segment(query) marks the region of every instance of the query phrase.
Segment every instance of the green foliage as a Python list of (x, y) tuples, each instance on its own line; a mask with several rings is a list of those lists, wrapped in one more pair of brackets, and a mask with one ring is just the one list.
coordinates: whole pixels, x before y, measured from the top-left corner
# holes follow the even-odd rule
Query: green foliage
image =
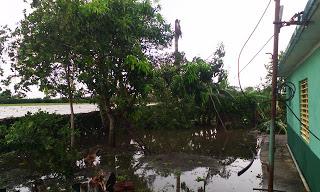
[(196, 179), (197, 182), (201, 182), (206, 181), (206, 179), (198, 176)]
[(8, 131), (8, 127), (4, 125), (0, 125), (0, 151), (6, 151), (7, 148), (5, 140), (5, 136), (7, 135)]
[[(96, 0), (81, 6), (81, 10), (86, 13), (81, 16), (81, 41), (76, 42), (80, 49), (76, 50), (81, 56), (78, 61), (81, 74), (79, 78), (83, 83), (87, 85), (88, 89), (98, 95), (98, 98), (106, 101), (108, 106), (115, 104), (120, 107), (125, 106), (129, 107), (138, 102), (140, 97), (146, 95), (150, 90), (150, 86), (148, 82), (152, 73), (152, 65), (148, 62), (146, 52), (152, 49), (157, 49), (169, 45), (171, 38), (170, 26), (163, 20), (159, 12), (159, 8), (153, 6), (149, 1), (115, 0)], [(105, 4), (104, 8), (100, 9), (100, 4)]]
[(200, 105), (203, 101), (204, 103), (203, 98), (204, 92), (207, 92), (207, 89), (212, 85), (213, 71), (213, 70), (209, 64), (199, 58), (195, 58), (193, 62), (189, 62), (182, 66), (180, 72), (180, 73), (173, 77), (172, 88), (173, 94), (177, 96), (182, 98), (186, 95), (190, 95), (194, 96), (197, 104)]
[(51, 173), (55, 173), (67, 175), (71, 173), (71, 166), (75, 159), (75, 153), (69, 149), (70, 132), (67, 125), (62, 117), (55, 114), (49, 114), (46, 112), (40, 111), (34, 114), (29, 113), (14, 123), (7, 131), (4, 140), (6, 145), (17, 152), (23, 155), (30, 160), (37, 174)]
[[(241, 119), (239, 121), (242, 127), (250, 125), (250, 127), (254, 123), (258, 124), (257, 128), (262, 131), (269, 131), (270, 126), (271, 112), (271, 87), (267, 86), (262, 89), (251, 87), (247, 87), (244, 91), (245, 95), (241, 92), (234, 89), (230, 89), (230, 93), (234, 96), (235, 102), (230, 102), (227, 100), (222, 102), (222, 105), (226, 113), (232, 115), (239, 117), (241, 114)], [(286, 118), (285, 107), (283, 102), (277, 102), (276, 132), (277, 131), (282, 133), (286, 132), (285, 123), (284, 123)], [(246, 118), (246, 122), (242, 121)], [(257, 122), (252, 122), (255, 120)]]
[[(10, 30), (7, 26), (0, 26), (0, 61), (3, 63), (5, 63), (5, 58), (3, 53), (6, 51), (6, 45), (5, 45), (7, 41), (9, 36)], [(3, 74), (3, 70), (1, 66), (0, 67), (0, 76), (4, 75)]]
[(59, 94), (72, 98), (76, 91), (76, 85), (83, 85), (97, 100), (101, 108), (105, 117), (108, 111), (109, 117), (112, 113), (115, 105), (124, 117), (136, 103), (144, 103), (143, 99), (151, 92), (152, 66), (150, 62), (150, 51), (162, 49), (170, 45), (173, 36), (170, 27), (160, 14), (160, 6), (155, 6), (149, 1), (125, 0), (94, 0), (90, 1), (76, 0), (60, 0), (56, 1), (46, 0), (35, 0), (30, 3), (34, 10), (23, 19), (12, 35), (13, 40), (8, 50), (12, 63), (12, 67), (17, 73), (11, 77), (19, 76), (21, 81), (14, 86), (18, 91), (28, 91), (30, 85), (36, 84), (48, 96)]
[(228, 94), (222, 90), (220, 90), (220, 84), (226, 80), (225, 72), (223, 69), (223, 61), (224, 51), (222, 43), (217, 49), (213, 55), (213, 59), (208, 62), (196, 57), (191, 61), (186, 61), (177, 69), (172, 62), (154, 70), (152, 81), (152, 90), (149, 94), (149, 102), (155, 102), (155, 104), (151, 106), (137, 106), (132, 116), (132, 118), (139, 127), (152, 128), (187, 128), (195, 125), (201, 117), (206, 118), (209, 122), (219, 111), (214, 110), (214, 105), (220, 105), (220, 98), (230, 98)]
[(11, 99), (13, 96), (10, 90), (9, 89), (2, 91), (0, 94), (0, 99)]
[(91, 13), (99, 15), (100, 14), (104, 14), (107, 10), (108, 12), (108, 0), (93, 0), (89, 3), (84, 4), (81, 10), (86, 14), (89, 15)]
[(126, 59), (125, 60), (125, 64), (129, 66), (130, 71), (136, 71), (138, 73), (146, 74), (150, 74), (151, 72), (151, 66), (145, 58), (144, 58), (141, 60), (132, 55), (128, 55)]
[(4, 48), (4, 43), (6, 40), (6, 28), (2, 26), (1, 25), (0, 32), (0, 54)]
[(25, 95), (25, 94), (20, 92), (16, 94), (14, 94), (10, 91), (12, 90), (7, 89), (1, 92), (1, 87), (0, 89), (0, 104), (5, 103), (9, 103), (11, 101), (15, 101), (20, 99), (26, 96)]
[(32, 2), (34, 10), (22, 20), (20, 24), (12, 34), (13, 41), (8, 50), (12, 63), (12, 67), (17, 73), (10, 78), (17, 76), (22, 80), (15, 85), (15, 89), (21, 91), (29, 91), (29, 85), (39, 85), (39, 89), (49, 95), (55, 96), (58, 93), (65, 95), (69, 95), (70, 88), (67, 83), (75, 79), (77, 69), (74, 65), (74, 61), (76, 57), (72, 49), (73, 43), (77, 41), (79, 24), (77, 14), (78, 10), (76, 9), (80, 2), (74, 1), (65, 1), (61, 0), (57, 1), (42, 0)]
[(117, 179), (115, 179), (119, 182), (126, 181), (130, 178), (126, 175), (117, 175)]
[(0, 125), (0, 138), (4, 138), (8, 131), (7, 127), (4, 125)]
[(136, 126), (136, 127), (148, 129), (174, 129), (189, 128), (194, 125), (193, 120), (194, 105), (193, 105), (192, 101), (187, 102), (183, 103), (175, 103), (171, 101), (164, 101), (151, 106), (141, 106), (135, 107), (133, 111), (130, 116), (132, 121)]

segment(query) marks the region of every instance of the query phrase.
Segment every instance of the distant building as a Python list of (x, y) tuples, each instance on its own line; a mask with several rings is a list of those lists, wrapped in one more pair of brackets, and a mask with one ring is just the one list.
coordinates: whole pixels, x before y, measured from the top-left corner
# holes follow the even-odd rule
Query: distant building
[[(303, 13), (302, 20), (311, 22), (306, 26), (297, 26), (285, 53), (280, 62), (279, 69), (279, 76), (284, 77), (286, 82), (290, 84), (293, 89), (287, 91), (287, 97), (293, 96), (287, 103), (287, 120), (288, 144), (299, 167), (306, 181), (312, 192), (320, 192), (320, 0), (309, 0)], [(291, 91), (295, 88), (295, 92)]]

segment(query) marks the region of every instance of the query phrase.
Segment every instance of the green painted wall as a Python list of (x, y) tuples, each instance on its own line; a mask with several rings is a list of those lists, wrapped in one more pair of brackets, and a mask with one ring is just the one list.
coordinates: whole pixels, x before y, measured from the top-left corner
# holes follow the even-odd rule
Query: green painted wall
[(288, 132), (287, 130), (288, 138), (288, 143), (292, 152), (293, 153), (301, 171), (302, 171), (305, 178), (312, 192), (320, 192), (320, 160), (319, 158), (310, 148), (304, 141), (301, 137), (301, 136), (296, 133), (292, 127), (288, 126)]
[[(291, 82), (295, 85), (296, 89), (295, 95), (291, 101), (288, 101), (288, 105), (300, 119), (300, 86), (299, 82), (304, 79), (308, 78), (308, 86), (309, 108), (309, 128), (316, 136), (320, 138), (320, 48), (318, 48), (307, 60), (288, 77), (287, 81)], [(287, 111), (288, 133), (288, 143), (298, 163), (300, 168), (304, 175), (312, 191), (313, 192), (320, 192), (320, 141), (310, 134), (310, 143), (305, 142), (305, 140), (301, 137), (300, 132), (300, 123), (288, 109)]]

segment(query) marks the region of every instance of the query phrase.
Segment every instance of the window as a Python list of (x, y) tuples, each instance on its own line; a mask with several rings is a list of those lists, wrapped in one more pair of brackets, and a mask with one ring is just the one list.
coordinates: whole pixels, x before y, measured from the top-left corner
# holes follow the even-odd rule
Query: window
[(308, 83), (307, 79), (303, 79), (305, 80), (300, 81), (300, 117), (301, 123), (300, 132), (302, 137), (309, 143), (310, 139), (309, 126), (309, 122), (308, 103)]

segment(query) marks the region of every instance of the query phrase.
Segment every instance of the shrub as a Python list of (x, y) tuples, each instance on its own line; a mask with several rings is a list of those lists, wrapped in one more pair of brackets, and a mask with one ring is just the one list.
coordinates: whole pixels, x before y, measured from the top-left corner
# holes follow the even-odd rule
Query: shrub
[(187, 103), (162, 102), (157, 104), (153, 106), (142, 106), (136, 107), (135, 111), (131, 115), (131, 120), (136, 126), (140, 128), (153, 129), (166, 129), (185, 128), (189, 128), (193, 125), (193, 121), (194, 117), (193, 118), (194, 106), (191, 102)]
[(75, 153), (69, 149), (70, 133), (68, 126), (62, 116), (41, 111), (34, 114), (29, 113), (14, 123), (7, 132), (4, 140), (6, 145), (17, 152), (24, 155), (30, 162), (35, 169), (39, 174), (50, 173), (55, 173), (67, 175), (71, 173), (71, 165), (75, 157)]
[(8, 130), (7, 126), (3, 125), (0, 125), (0, 150), (1, 152), (6, 151), (6, 148), (5, 137), (8, 131), (6, 130)]

